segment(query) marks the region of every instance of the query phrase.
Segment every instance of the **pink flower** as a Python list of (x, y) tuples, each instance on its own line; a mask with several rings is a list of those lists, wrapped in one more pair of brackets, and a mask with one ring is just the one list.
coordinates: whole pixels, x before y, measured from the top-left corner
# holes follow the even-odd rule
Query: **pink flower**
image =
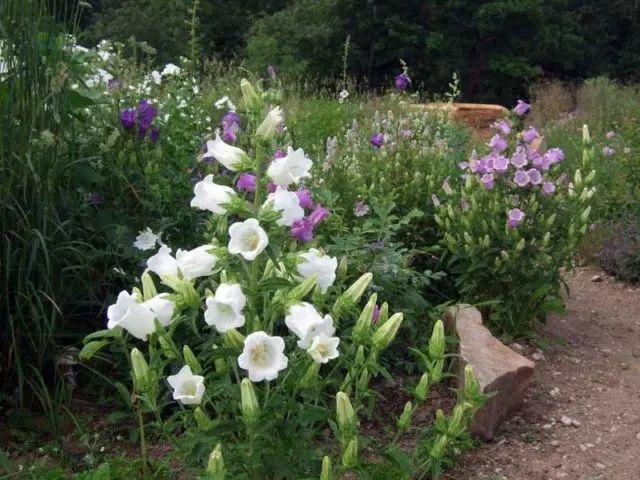
[(362, 217), (368, 214), (370, 209), (368, 205), (367, 206), (363, 199), (361, 201), (356, 204), (354, 208), (354, 215), (357, 217)]
[(434, 193), (431, 198), (432, 198), (432, 201), (435, 207), (439, 207), (440, 203), (439, 199), (438, 198)]
[(325, 217), (329, 215), (329, 209), (323, 208), (321, 204), (316, 204), (315, 208), (309, 216), (309, 220), (314, 227), (323, 221)]
[(255, 192), (256, 188), (256, 176), (252, 174), (246, 173), (242, 173), (237, 181), (236, 188), (238, 191), (242, 191)]
[(522, 100), (518, 100), (516, 105), (513, 110), (516, 115), (521, 116), (527, 113), (530, 109), (530, 105)]
[(495, 186), (494, 179), (494, 177), (492, 173), (487, 173), (482, 176), (481, 181), (485, 189), (489, 190), (493, 190)]
[(304, 242), (312, 241), (313, 237), (313, 226), (309, 218), (305, 217), (300, 219), (294, 220), (291, 226), (290, 235), (295, 238)]
[(542, 187), (542, 194), (545, 196), (551, 195), (555, 190), (556, 188), (553, 182), (544, 182), (543, 186)]
[(535, 127), (531, 126), (524, 132), (523, 136), (523, 140), (527, 143), (530, 143), (535, 140), (541, 137), (535, 128)]
[(299, 201), (299, 205), (304, 208), (313, 206), (313, 201), (311, 197), (310, 191), (307, 189), (303, 189), (295, 192), (297, 196)]
[(525, 172), (521, 170), (517, 171), (513, 179), (514, 182), (520, 187), (525, 187), (529, 184), (530, 180), (529, 177), (526, 172)]
[(606, 138), (609, 139), (613, 139), (616, 135), (614, 131), (609, 131), (608, 133), (607, 131)]
[(377, 321), (378, 321), (380, 313), (380, 309), (377, 304), (373, 306), (375, 307), (374, 308), (372, 314), (372, 318), (371, 322), (373, 326)]
[(497, 134), (488, 142), (488, 146), (489, 146), (499, 153), (504, 151), (507, 147), (507, 141), (498, 134)]
[(524, 212), (518, 209), (511, 209), (510, 211), (509, 209), (508, 220), (508, 225), (512, 228), (516, 227), (517, 226), (522, 222), (525, 216)]
[(506, 173), (509, 167), (509, 159), (508, 159), (502, 155), (495, 158), (493, 163), (493, 167), (494, 171), (495, 171), (502, 174)]
[(519, 151), (515, 153), (514, 153), (511, 159), (511, 162), (514, 167), (518, 168), (522, 168), (526, 166), (528, 162), (525, 152)]
[(528, 177), (531, 184), (536, 185), (540, 184), (542, 181), (542, 177), (540, 173), (537, 169), (533, 168), (531, 169), (530, 169), (526, 172)]

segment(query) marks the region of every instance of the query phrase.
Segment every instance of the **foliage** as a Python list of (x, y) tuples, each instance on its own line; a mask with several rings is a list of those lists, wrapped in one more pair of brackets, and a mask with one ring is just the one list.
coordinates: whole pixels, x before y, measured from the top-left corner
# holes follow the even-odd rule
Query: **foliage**
[(607, 272), (624, 281), (629, 282), (636, 282), (640, 281), (640, 234), (638, 231), (640, 225), (637, 217), (633, 218), (628, 216), (612, 226), (610, 236), (604, 241), (599, 254), (599, 259), (603, 269)]

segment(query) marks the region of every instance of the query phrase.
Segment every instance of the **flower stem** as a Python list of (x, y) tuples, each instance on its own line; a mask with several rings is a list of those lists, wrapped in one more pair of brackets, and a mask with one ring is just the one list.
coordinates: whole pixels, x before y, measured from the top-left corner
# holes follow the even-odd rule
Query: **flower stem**
[(141, 405), (138, 405), (137, 408), (139, 426), (140, 434), (140, 441), (142, 461), (141, 476), (142, 480), (146, 479), (145, 473), (147, 462), (146, 447), (146, 443), (144, 427), (144, 422)]

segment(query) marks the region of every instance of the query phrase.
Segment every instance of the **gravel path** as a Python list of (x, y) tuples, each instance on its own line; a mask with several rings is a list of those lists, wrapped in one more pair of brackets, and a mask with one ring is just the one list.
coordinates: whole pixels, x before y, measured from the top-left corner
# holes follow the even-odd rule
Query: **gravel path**
[(564, 478), (568, 480), (640, 480), (640, 288), (619, 283), (590, 268), (581, 268), (569, 279), (571, 294), (568, 305), (568, 316), (551, 318), (545, 331), (546, 337), (560, 337), (567, 345), (555, 345), (544, 353), (531, 349), (523, 349), (525, 354), (536, 361), (536, 373), (523, 408), (499, 428), (492, 442), (463, 455), (456, 470), (450, 471), (442, 478), (452, 480), (547, 480)]

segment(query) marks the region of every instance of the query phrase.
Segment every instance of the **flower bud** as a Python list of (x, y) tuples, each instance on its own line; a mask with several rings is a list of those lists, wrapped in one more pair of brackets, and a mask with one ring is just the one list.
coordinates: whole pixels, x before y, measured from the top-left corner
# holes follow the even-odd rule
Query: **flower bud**
[(346, 256), (342, 256), (337, 269), (337, 275), (339, 278), (343, 278), (346, 276), (348, 268), (348, 260)]
[(374, 350), (381, 351), (391, 343), (395, 337), (403, 321), (403, 313), (396, 313), (378, 329), (374, 333), (372, 341)]
[(303, 375), (299, 381), (299, 385), (303, 388), (309, 388), (315, 385), (317, 382), (320, 369), (320, 363), (312, 362)]
[(188, 345), (184, 345), (183, 349), (184, 363), (190, 367), (194, 375), (199, 375), (202, 371), (201, 366), (194, 354)]
[(473, 243), (473, 239), (469, 233), (465, 231), (463, 234), (465, 241), (468, 245), (472, 245)]
[(157, 293), (153, 280), (149, 274), (146, 272), (141, 275), (143, 291), (143, 298), (145, 302), (155, 297)]
[(323, 459), (320, 480), (334, 480), (334, 478), (332, 470), (330, 458), (326, 455)]
[(542, 245), (545, 247), (548, 246), (550, 239), (551, 235), (550, 232), (546, 232), (545, 236), (544, 234)]
[(413, 408), (412, 404), (409, 400), (405, 405), (403, 412), (399, 418), (397, 422), (398, 428), (402, 431), (406, 431), (410, 424), (412, 418), (413, 412)]
[(244, 378), (241, 383), (241, 404), (243, 420), (246, 423), (252, 423), (256, 421), (260, 414), (260, 409), (252, 383), (248, 378)]
[(587, 184), (590, 184), (594, 179), (596, 174), (596, 170), (592, 170), (588, 175), (585, 180), (586, 185)]
[(446, 432), (447, 424), (446, 418), (442, 409), (438, 409), (436, 412), (435, 425), (435, 427), (437, 431), (442, 433)]
[(347, 372), (343, 381), (343, 382), (340, 387), (340, 391), (344, 391), (348, 396), (351, 392), (352, 377), (350, 372)]
[(338, 392), (336, 396), (336, 407), (338, 424), (340, 431), (345, 438), (350, 438), (355, 431), (356, 423), (355, 413), (349, 398), (344, 392)]
[(447, 213), (450, 219), (453, 220), (455, 219), (455, 214), (453, 208), (451, 204), (448, 204), (446, 208), (447, 209)]
[(167, 357), (167, 359), (173, 360), (177, 360), (178, 358), (168, 341), (164, 337), (160, 335), (158, 338), (162, 353)]
[(580, 169), (575, 170), (574, 179), (575, 186), (580, 186), (582, 183), (582, 177)]
[(440, 459), (443, 455), (445, 451), (447, 443), (448, 443), (448, 439), (446, 435), (441, 435), (436, 441), (433, 446), (429, 454), (432, 458), (436, 459)]
[(554, 223), (556, 219), (556, 213), (554, 213), (548, 218), (547, 223), (546, 221), (548, 227), (551, 227)]
[(364, 354), (364, 346), (360, 345), (357, 350), (356, 356), (355, 359), (355, 364), (356, 366), (360, 366), (364, 365), (365, 361)]
[(377, 323), (376, 321), (376, 326), (380, 327), (381, 326), (386, 322), (389, 316), (389, 307), (387, 302), (384, 302), (380, 308)]
[(224, 474), (225, 472), (224, 467), (224, 463), (221, 450), (221, 446), (219, 443), (212, 452), (209, 457), (207, 469), (207, 473), (213, 475), (219, 475), (215, 478), (224, 478)]
[(445, 344), (444, 325), (442, 321), (438, 320), (435, 324), (433, 330), (431, 338), (429, 344), (429, 353), (430, 357), (434, 360), (440, 360), (444, 358), (445, 348)]
[(349, 442), (343, 454), (342, 463), (345, 468), (350, 468), (354, 467), (357, 463), (358, 459), (358, 444), (357, 437), (353, 437)]
[(523, 237), (516, 245), (516, 250), (518, 251), (522, 251), (525, 247), (525, 240)]
[(465, 413), (473, 406), (469, 403), (465, 402), (461, 404), (457, 404), (454, 408), (452, 416), (448, 426), (448, 434), (455, 438), (460, 435), (464, 431), (466, 426), (464, 420)]
[(181, 279), (171, 275), (164, 274), (160, 276), (163, 282), (175, 291), (180, 297), (185, 306), (192, 307), (199, 307), (201, 300), (191, 281)]
[(212, 422), (207, 414), (198, 406), (194, 412), (194, 417), (199, 428), (203, 430), (209, 430), (212, 426)]
[(358, 302), (364, 292), (371, 282), (373, 277), (372, 273), (368, 272), (364, 274), (349, 287), (343, 294), (346, 297), (354, 303)]
[(580, 217), (582, 222), (585, 223), (587, 222), (592, 207), (590, 205), (586, 207), (586, 208), (582, 213)]
[(257, 135), (266, 140), (270, 139), (274, 136), (279, 125), (283, 120), (283, 113), (282, 109), (277, 105), (276, 107), (270, 110), (267, 115), (263, 121), (258, 127), (256, 131)]
[(471, 400), (478, 398), (482, 394), (480, 384), (471, 365), (467, 364), (464, 370), (464, 384), (463, 393), (465, 398)]
[(360, 315), (354, 327), (352, 334), (353, 340), (358, 343), (364, 343), (368, 339), (371, 328), (371, 321), (374, 309), (377, 302), (377, 295), (375, 292), (370, 298)]
[(138, 392), (144, 391), (147, 387), (149, 371), (148, 365), (142, 353), (135, 347), (131, 352), (130, 356), (131, 358), (133, 372), (134, 382), (135, 387)]
[(429, 377), (427, 373), (424, 373), (421, 377), (416, 388), (414, 393), (417, 403), (423, 402), (426, 398), (428, 393), (429, 385)]
[(368, 390), (369, 385), (370, 375), (368, 369), (364, 368), (362, 372), (356, 383), (356, 387), (358, 392), (364, 392)]
[(241, 79), (240, 86), (245, 106), (248, 110), (257, 110), (260, 106), (260, 99), (251, 83), (246, 79)]
[(288, 292), (287, 296), (288, 306), (295, 304), (300, 303), (305, 296), (316, 286), (318, 278), (318, 274), (313, 274), (305, 279), (304, 281)]
[(589, 145), (591, 142), (591, 140), (588, 125), (584, 124), (582, 130), (582, 138), (583, 142), (585, 145)]
[(222, 335), (225, 343), (229, 346), (238, 349), (242, 350), (244, 347), (244, 336), (239, 332), (235, 329), (229, 329)]

